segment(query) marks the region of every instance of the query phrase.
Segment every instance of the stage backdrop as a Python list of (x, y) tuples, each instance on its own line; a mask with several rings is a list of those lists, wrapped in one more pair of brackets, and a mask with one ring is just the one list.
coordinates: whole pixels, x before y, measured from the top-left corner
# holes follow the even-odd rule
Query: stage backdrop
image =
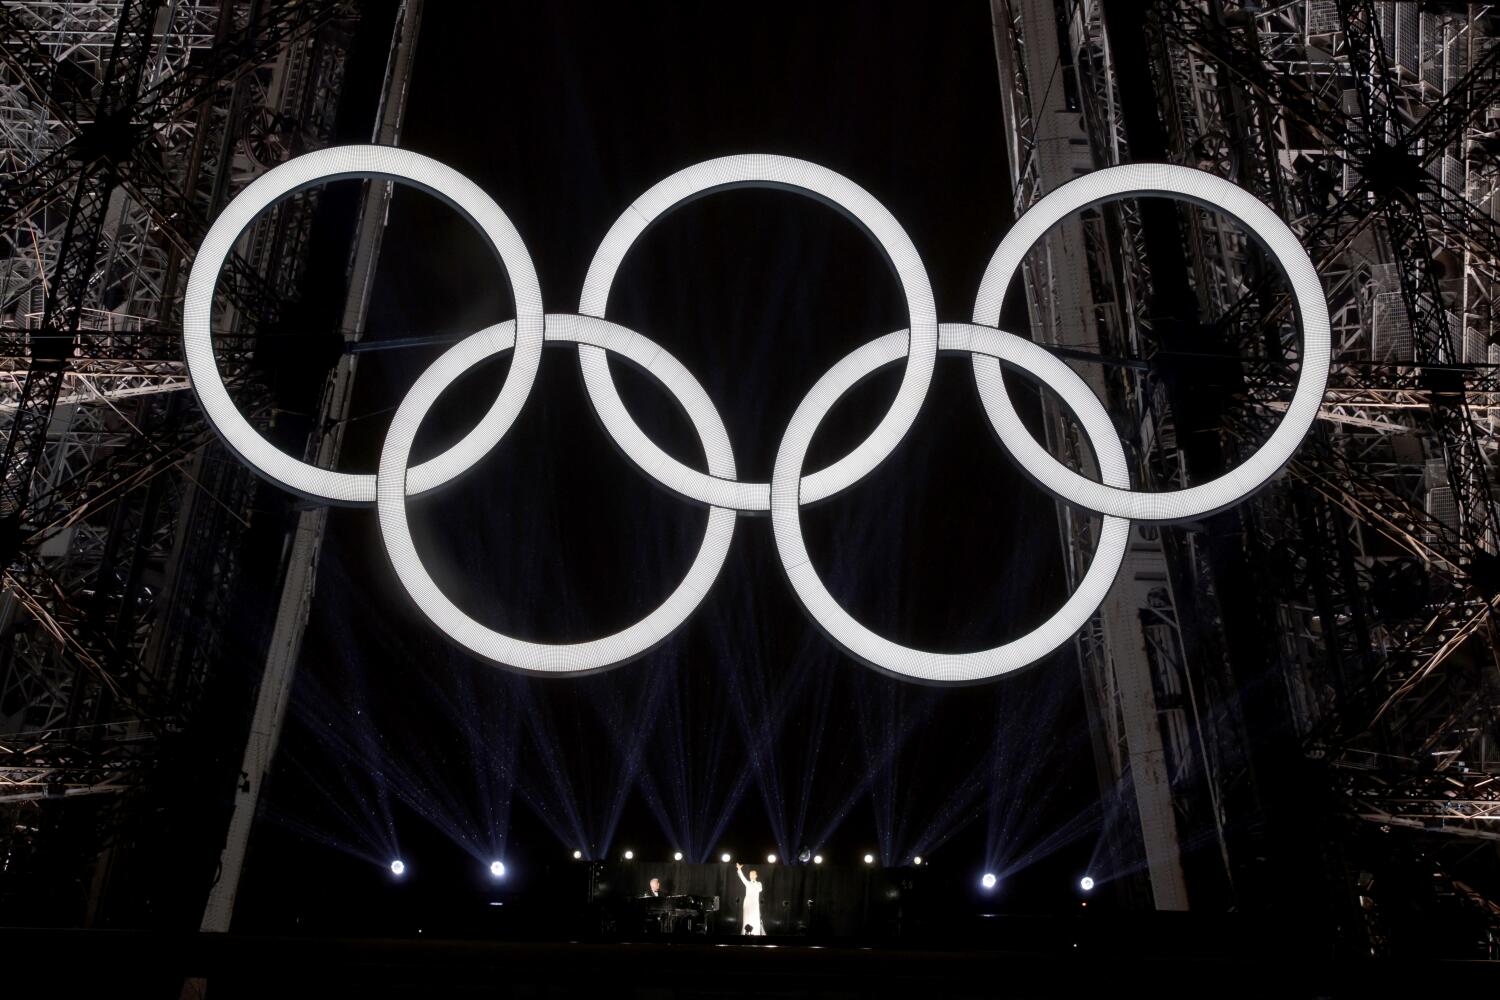
[[(920, 869), (884, 869), (868, 866), (759, 864), (745, 865), (758, 871), (762, 883), (761, 913), (769, 935), (836, 937), (901, 935), (904, 921), (914, 920), (921, 907), (923, 874)], [(719, 897), (720, 909), (710, 924), (712, 934), (739, 934), (743, 889), (732, 864), (709, 864), (633, 862), (599, 867), (593, 887), (595, 904), (619, 921), (617, 929), (626, 935), (637, 929), (629, 926), (630, 900), (647, 892), (650, 878), (661, 878), (664, 893)]]

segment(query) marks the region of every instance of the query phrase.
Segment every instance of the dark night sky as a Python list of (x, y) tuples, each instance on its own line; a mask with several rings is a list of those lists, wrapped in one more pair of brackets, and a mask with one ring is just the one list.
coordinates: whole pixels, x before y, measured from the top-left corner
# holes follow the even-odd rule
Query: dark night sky
[[(579, 846), (597, 855), (632, 845), (640, 855), (794, 852), (803, 842), (849, 858), (870, 849), (894, 863), (920, 852), (960, 873), (1016, 867), (1016, 907), (1046, 907), (1094, 850), (1098, 794), (1074, 657), (1065, 651), (1018, 675), (972, 688), (927, 688), (881, 676), (841, 655), (802, 614), (778, 568), (767, 520), (742, 516), (718, 587), (677, 634), (645, 658), (600, 676), (547, 681), (513, 676), (450, 647), (410, 605), (380, 549), (373, 511), (334, 510), (284, 745), (251, 860), (249, 898), (306, 900), (309, 871), (328, 884), (376, 883), (391, 849), (456, 887), (475, 874), (474, 860), (499, 851), (519, 873)], [(668, 5), (428, 3), (401, 145), (442, 160), (474, 180), (507, 211), (531, 249), (549, 311), (572, 312), (595, 245), (637, 194), (680, 167), (729, 152), (766, 151), (812, 159), (857, 181), (894, 212), (927, 262), (941, 319), (967, 319), (981, 274), (1010, 217), (999, 87), (987, 3), (738, 5), (735, 20)], [(411, 506), (417, 541), (436, 579), (477, 619), (529, 639), (564, 641), (595, 637), (634, 622), (668, 594), (690, 561), (707, 514), (657, 488), (614, 449), (590, 412), (572, 349), (549, 348), (529, 403), (502, 445), (461, 482)], [(610, 301), (610, 318), (649, 334), (691, 368), (722, 412), (743, 478), (767, 479), (782, 428), (817, 377), (852, 348), (906, 324), (897, 282), (864, 234), (826, 206), (782, 192), (736, 191), (694, 203), (653, 228), (627, 258)], [(897, 452), (860, 485), (803, 515), (811, 553), (835, 596), (858, 617), (897, 641), (959, 652), (1015, 637), (1056, 609), (1065, 585), (1053, 503), (1016, 472), (985, 425), (966, 360), (942, 360), (918, 423)], [(436, 200), (408, 189), (394, 199), (367, 339), (465, 334), (513, 315), (503, 274), (464, 220)], [(342, 469), (372, 470), (390, 410), (439, 348), (365, 354)], [(810, 468), (840, 455), (881, 417), (900, 375), (895, 365), (847, 397), (814, 442)], [(505, 369), (501, 359), (464, 378), (430, 419), (418, 452), (430, 455), (487, 407)], [(647, 378), (616, 363), (623, 393), (640, 423), (683, 460), (701, 462), (685, 422)]]

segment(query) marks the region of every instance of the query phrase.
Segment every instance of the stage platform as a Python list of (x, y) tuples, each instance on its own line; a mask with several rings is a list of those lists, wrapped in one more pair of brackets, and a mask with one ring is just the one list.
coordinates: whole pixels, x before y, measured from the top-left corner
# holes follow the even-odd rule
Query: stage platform
[(1045, 948), (920, 948), (847, 944), (814, 945), (795, 939), (715, 939), (700, 941), (575, 942), (328, 938), (0, 928), (0, 949), (27, 959), (9, 965), (0, 979), (11, 991), (24, 984), (53, 989), (53, 995), (279, 1000), (297, 997), (674, 997), (1026, 997), (1150, 995), (1158, 997), (1275, 997), (1279, 1000), (1384, 996), (1410, 990), (1491, 996), (1500, 980), (1500, 963), (1318, 960), (1295, 942), (1281, 948), (1239, 954), (1231, 945), (1217, 954), (1187, 954), (1162, 940), (1155, 949), (1058, 940)]

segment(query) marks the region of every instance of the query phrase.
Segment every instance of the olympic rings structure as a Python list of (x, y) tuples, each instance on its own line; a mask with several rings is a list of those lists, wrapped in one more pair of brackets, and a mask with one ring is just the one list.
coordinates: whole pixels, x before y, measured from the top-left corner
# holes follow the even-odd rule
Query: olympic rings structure
[[(1132, 521), (1173, 523), (1231, 507), (1265, 485), (1289, 460), (1318, 413), (1328, 376), (1331, 338), (1327, 303), (1317, 273), (1293, 233), (1270, 209), (1240, 187), (1206, 172), (1169, 164), (1132, 164), (1096, 170), (1047, 194), (1026, 212), (1000, 242), (983, 277), (969, 323), (940, 323), (925, 267), (906, 232), (881, 203), (848, 178), (805, 160), (762, 154), (728, 156), (695, 164), (660, 181), (629, 206), (604, 237), (588, 270), (576, 314), (545, 314), (535, 269), (526, 247), (505, 213), (472, 182), (438, 161), (391, 146), (342, 146), (305, 154), (273, 168), (246, 187), (214, 222), (193, 264), (184, 301), (184, 349), (191, 382), (208, 420), (240, 460), (274, 484), (318, 502), (376, 507), (383, 543), (401, 584), (424, 615), (449, 638), (479, 656), (512, 670), (549, 676), (599, 671), (637, 658), (671, 635), (700, 605), (724, 564), (739, 513), (768, 512), (779, 558), (796, 597), (816, 624), (846, 653), (880, 670), (930, 683), (969, 683), (993, 678), (1035, 662), (1075, 636), (1103, 602), (1123, 561)], [(256, 215), (282, 197), (336, 179), (380, 178), (405, 182), (447, 201), (479, 229), (505, 268), (517, 318), (473, 333), (447, 350), (421, 375), (395, 411), (374, 476), (324, 470), (279, 451), (237, 411), (217, 367), (210, 338), (213, 294), (225, 258)], [(1046, 349), (997, 328), (1003, 297), (1028, 250), (1065, 216), (1092, 206), (1141, 195), (1167, 195), (1227, 213), (1274, 257), (1289, 281), (1301, 323), (1302, 357), (1293, 396), (1271, 437), (1242, 464), (1212, 481), (1169, 493), (1133, 491), (1125, 453), (1107, 411), (1079, 375)], [(604, 428), (632, 463), (661, 486), (710, 508), (704, 536), (687, 574), (663, 603), (637, 623), (609, 636), (571, 644), (529, 642), (491, 630), (460, 610), (435, 584), (416, 549), (407, 519), (407, 498), (434, 490), (471, 468), (505, 436), (531, 391), (546, 342), (575, 344), (588, 396)], [(1024, 636), (991, 649), (957, 654), (916, 650), (882, 638), (843, 609), (823, 585), (803, 543), (800, 508), (850, 489), (888, 457), (915, 423), (940, 353), (968, 354), (983, 408), (1001, 443), (1029, 476), (1066, 504), (1103, 516), (1096, 551), (1076, 589), (1052, 617)], [(905, 297), (909, 327), (875, 338), (844, 357), (816, 381), (783, 431), (769, 483), (740, 481), (728, 432), (710, 398), (689, 370), (654, 340), (605, 318), (610, 289), (627, 252), (654, 222), (689, 200), (740, 187), (770, 187), (811, 197), (836, 207), (872, 237), (891, 265)], [(514, 354), (494, 401), (476, 426), (445, 452), (417, 466), (409, 461), (419, 426), (439, 396), (472, 366), (503, 351)], [(804, 471), (808, 447), (819, 425), (841, 397), (866, 376), (899, 360), (905, 367), (894, 401), (873, 431), (846, 455), (821, 470)], [(629, 416), (609, 371), (609, 353), (632, 362), (656, 380), (686, 412), (703, 449), (708, 470), (693, 469), (667, 454)], [(1054, 393), (1077, 421), (1093, 451), (1101, 480), (1089, 479), (1057, 461), (1023, 426), (1001, 377), (1002, 365), (1022, 371)]]

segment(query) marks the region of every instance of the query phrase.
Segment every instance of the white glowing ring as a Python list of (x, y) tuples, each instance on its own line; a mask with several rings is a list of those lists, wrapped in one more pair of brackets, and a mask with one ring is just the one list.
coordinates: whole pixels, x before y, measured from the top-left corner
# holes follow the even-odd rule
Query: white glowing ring
[[(840, 460), (806, 477), (801, 489), (807, 502), (827, 498), (858, 482), (890, 454), (911, 427), (930, 386), (938, 339), (936, 307), (926, 269), (904, 229), (880, 202), (851, 180), (823, 167), (796, 158), (748, 153), (709, 160), (681, 170), (653, 186), (626, 210), (606, 235), (595, 254), (584, 283), (578, 312), (603, 318), (614, 278), (627, 252), (651, 224), (686, 201), (726, 188), (761, 187), (787, 190), (823, 200), (856, 221), (878, 245), (896, 273), (906, 299), (910, 332), (906, 368), (893, 404), (869, 436)], [(730, 481), (690, 468), (665, 452), (640, 429), (621, 402), (604, 351), (580, 345), (579, 356), (588, 394), (608, 433), (631, 460), (649, 476), (680, 495), (705, 504), (745, 511), (764, 511), (770, 508), (770, 484)]]
[[(700, 548), (686, 576), (664, 603), (638, 622), (611, 636), (573, 644), (549, 644), (519, 640), (485, 627), (456, 607), (435, 585), (416, 551), (407, 520), (404, 482), (413, 442), (421, 422), (441, 392), (478, 362), (512, 347), (515, 325), (509, 321), (473, 334), (449, 349), (422, 374), (397, 409), (382, 450), (377, 477), (377, 508), (382, 537), (394, 569), (415, 604), (442, 632), (475, 654), (516, 670), (552, 676), (596, 671), (634, 659), (668, 637), (699, 606), (725, 561), (737, 514), (719, 506), (711, 509)], [(647, 338), (599, 318), (556, 314), (546, 317), (546, 339), (594, 346), (629, 359), (655, 376), (687, 413), (700, 439), (712, 474), (731, 479), (736, 475), (727, 432), (704, 391), (688, 370)]]
[[(1102, 169), (1068, 182), (1030, 207), (1003, 238), (983, 277), (973, 313), (974, 323), (992, 325), (999, 322), (1002, 300), (1025, 253), (1062, 218), (1085, 207), (1133, 196), (1171, 194), (1235, 218), (1272, 254), (1290, 282), (1302, 326), (1302, 359), (1294, 394), (1278, 426), (1262, 446), (1237, 468), (1209, 482), (1173, 492), (1142, 493), (1085, 478), (1054, 459), (1024, 428), (1000, 377), (981, 380), (981, 394), (988, 414), (1003, 442), (1026, 472), (1062, 500), (1092, 512), (1154, 522), (1190, 519), (1224, 509), (1248, 496), (1271, 479), (1291, 457), (1318, 414), (1327, 381), (1331, 349), (1330, 320), (1321, 282), (1304, 249), (1284, 222), (1248, 191), (1206, 172), (1171, 164), (1130, 164)], [(993, 374), (998, 362), (976, 355), (973, 361), (976, 378), (987, 368)]]
[(545, 330), (540, 287), (530, 255), (505, 213), (475, 184), (451, 168), (424, 156), (399, 148), (354, 145), (329, 148), (301, 155), (266, 172), (234, 198), (212, 225), (194, 261), (184, 300), (183, 341), (191, 382), (205, 414), (227, 445), (258, 473), (288, 489), (308, 497), (341, 504), (371, 504), (376, 498), (376, 476), (324, 470), (280, 451), (258, 433), (236, 408), (218, 371), (212, 348), (211, 315), (215, 285), (227, 255), (254, 217), (278, 199), (300, 189), (338, 179), (384, 177), (405, 181), (448, 202), (480, 229), (504, 265), (516, 307), (517, 347), (508, 373), (493, 405), (471, 432), (444, 453), (412, 469), (407, 484), (413, 494), (425, 492), (448, 481), (472, 466), (503, 437), (529, 394), (540, 359)]
[[(1073, 594), (1051, 618), (1026, 635), (999, 646), (977, 652), (949, 654), (912, 649), (877, 635), (854, 619), (829, 595), (807, 553), (800, 523), (799, 481), (808, 446), (822, 420), (844, 393), (863, 378), (904, 354), (905, 332), (897, 332), (872, 341), (843, 358), (821, 378), (796, 409), (777, 452), (771, 487), (771, 518), (776, 548), (794, 592), (815, 622), (843, 649), (866, 664), (909, 678), (938, 683), (968, 683), (992, 678), (1035, 662), (1074, 636), (1101, 605), (1122, 563), (1131, 526), (1126, 519), (1105, 516), (1096, 552)], [(1084, 381), (1063, 362), (1039, 346), (989, 327), (945, 323), (940, 326), (940, 349), (988, 356), (1021, 368), (1057, 394), (1078, 421), (1092, 447), (1104, 481), (1115, 487), (1128, 487), (1130, 482), (1124, 452), (1109, 416)]]

